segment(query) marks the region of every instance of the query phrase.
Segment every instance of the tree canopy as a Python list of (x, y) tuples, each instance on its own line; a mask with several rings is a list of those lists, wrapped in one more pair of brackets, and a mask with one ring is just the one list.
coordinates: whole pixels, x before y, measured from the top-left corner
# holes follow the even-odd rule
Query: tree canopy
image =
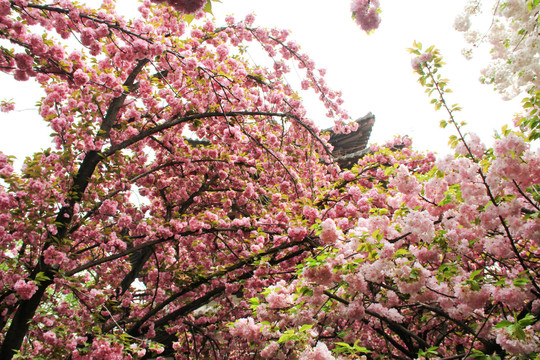
[[(540, 302), (540, 155), (530, 147), (538, 131), (538, 95), (532, 82), (518, 128), (505, 127), (490, 148), (455, 118), (460, 106), (448, 104), (444, 95), (450, 92), (437, 48), (413, 44), (413, 68), (435, 107), (449, 115), (440, 125), (453, 127), (455, 154), (441, 159), (414, 150), (408, 137), (392, 138), (386, 145), (375, 145), (349, 169), (342, 169), (335, 160), (329, 132), (321, 131), (307, 115), (297, 91), (284, 78), (293, 63), (302, 71), (301, 89), (315, 92), (335, 123), (332, 133), (350, 133), (358, 126), (342, 107), (341, 95), (326, 84), (323, 71), (288, 38), (288, 31), (256, 27), (254, 15), (217, 25), (204, 14), (211, 10), (211, 1), (138, 2), (140, 17), (128, 20), (118, 14), (114, 1), (105, 0), (99, 10), (68, 0), (50, 3), (40, 0), (0, 0), (0, 69), (21, 82), (34, 78), (46, 94), (39, 104), (40, 115), (50, 128), (53, 146), (27, 157), (21, 169), (14, 169), (12, 156), (0, 153), (0, 358), (63, 359), (430, 359), (538, 359)], [(350, 9), (363, 31), (374, 31), (380, 22), (379, 1), (354, 0)], [(245, 47), (251, 44), (261, 47), (274, 63), (270, 69), (254, 65), (244, 58)], [(538, 26), (538, 1), (524, 1), (527, 10)], [(2, 111), (13, 110), (13, 104), (4, 100)]]

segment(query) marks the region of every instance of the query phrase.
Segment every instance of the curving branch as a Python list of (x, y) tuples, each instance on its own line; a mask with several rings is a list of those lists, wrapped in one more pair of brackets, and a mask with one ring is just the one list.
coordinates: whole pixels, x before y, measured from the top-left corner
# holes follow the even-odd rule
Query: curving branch
[[(38, 289), (29, 300), (21, 300), (0, 348), (0, 359), (11, 359), (22, 344), (29, 328), (29, 324), (41, 302), (43, 296), (47, 287), (53, 283), (57, 269), (45, 263), (43, 254), (41, 256), (37, 265), (30, 275), (31, 279), (35, 280), (38, 274), (42, 274), (49, 280), (38, 282)], [(75, 177), (67, 196), (66, 204), (60, 209), (55, 220), (56, 228), (56, 236), (49, 232), (41, 253), (54, 244), (62, 242), (66, 235), (73, 216), (74, 205), (80, 202), (84, 193), (97, 166), (103, 158), (99, 152), (92, 150), (87, 152), (85, 157)], [(122, 94), (111, 102), (106, 118), (115, 120), (127, 94)], [(128, 77), (124, 84), (128, 89), (132, 87), (135, 79), (146, 63), (142, 59)], [(102, 132), (107, 132), (108, 123), (104, 121), (98, 135)]]

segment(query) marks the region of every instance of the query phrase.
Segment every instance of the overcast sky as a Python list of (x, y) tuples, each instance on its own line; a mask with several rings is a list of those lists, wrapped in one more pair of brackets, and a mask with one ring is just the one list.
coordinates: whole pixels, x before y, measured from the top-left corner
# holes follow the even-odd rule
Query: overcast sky
[[(441, 51), (447, 65), (442, 71), (442, 75), (450, 79), (449, 87), (455, 91), (449, 102), (460, 104), (465, 110), (457, 114), (458, 119), (469, 122), (469, 130), (490, 141), (494, 130), (512, 121), (514, 113), (520, 111), (520, 103), (518, 99), (511, 102), (502, 101), (498, 93), (479, 82), (480, 70), (490, 60), (487, 51), (478, 52), (478, 57), (472, 61), (465, 60), (460, 51), (467, 45), (463, 39), (463, 35), (453, 29), (454, 17), (461, 12), (466, 0), (380, 0), (383, 12), (380, 28), (373, 34), (367, 35), (351, 20), (349, 0), (330, 1), (320, 0), (223, 0), (222, 4), (216, 4), (214, 13), (219, 19), (230, 12), (241, 18), (251, 11), (257, 15), (256, 25), (284, 28), (292, 30), (292, 36), (315, 61), (319, 67), (327, 69), (327, 81), (332, 88), (343, 91), (346, 108), (354, 119), (371, 111), (377, 118), (371, 140), (377, 142), (384, 142), (394, 135), (410, 135), (418, 148), (444, 153), (449, 152), (447, 145), (448, 136), (452, 134), (449, 129), (439, 129), (439, 121), (448, 116), (441, 111), (435, 112), (410, 66), (411, 55), (406, 51), (415, 40), (427, 47), (435, 44)], [(310, 114), (321, 124), (330, 125), (323, 112)], [(492, 18), (484, 17), (485, 30)]]
[[(478, 81), (480, 70), (490, 59), (485, 53), (473, 61), (464, 60), (460, 50), (466, 45), (461, 34), (452, 29), (454, 18), (463, 8), (465, 0), (381, 0), (383, 12), (381, 27), (373, 34), (368, 36), (350, 19), (350, 0), (222, 0), (222, 4), (214, 4), (214, 11), (218, 24), (223, 22), (224, 15), (233, 13), (239, 20), (252, 11), (258, 16), (255, 25), (291, 29), (291, 38), (301, 45), (302, 50), (314, 59), (318, 67), (327, 69), (327, 82), (334, 90), (342, 90), (346, 108), (354, 119), (372, 111), (377, 120), (370, 140), (383, 143), (394, 135), (409, 135), (417, 148), (448, 154), (447, 140), (451, 129), (439, 129), (439, 120), (448, 117), (443, 111), (435, 112), (411, 68), (409, 55), (406, 50), (416, 40), (427, 46), (434, 45), (440, 48), (447, 64), (442, 75), (450, 79), (449, 87), (455, 92), (449, 100), (462, 106), (464, 110), (456, 116), (469, 123), (469, 131), (476, 132), (489, 143), (494, 130), (512, 121), (513, 114), (520, 110), (519, 100), (508, 102), (502, 101), (498, 93)], [(18, 156), (19, 160), (47, 145), (49, 130), (39, 119), (33, 106), (42, 94), (29, 83), (15, 82), (1, 75), (0, 99), (15, 98), (17, 111), (8, 114), (0, 113), (0, 151)], [(310, 115), (322, 129), (331, 125), (323, 110), (307, 95), (306, 100)], [(125, 13), (133, 13), (133, 0), (122, 0), (121, 4), (130, 4)], [(264, 62), (254, 50), (250, 54), (256, 63)], [(295, 71), (289, 75), (291, 83), (297, 82)]]

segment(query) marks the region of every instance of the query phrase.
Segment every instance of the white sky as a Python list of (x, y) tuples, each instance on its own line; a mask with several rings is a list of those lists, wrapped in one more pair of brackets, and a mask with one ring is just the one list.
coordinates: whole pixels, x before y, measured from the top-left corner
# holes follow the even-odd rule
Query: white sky
[[(478, 133), (486, 142), (490, 142), (494, 130), (512, 121), (513, 114), (521, 110), (519, 99), (510, 102), (502, 101), (498, 93), (479, 82), (480, 70), (490, 61), (487, 52), (472, 61), (467, 61), (461, 54), (461, 50), (467, 45), (462, 34), (453, 29), (454, 18), (464, 7), (466, 0), (380, 0), (383, 9), (381, 27), (368, 37), (351, 19), (349, 0), (223, 0), (222, 4), (215, 5), (214, 13), (218, 18), (233, 12), (239, 20), (251, 11), (257, 15), (256, 25), (291, 29), (292, 36), (320, 67), (327, 69), (326, 80), (333, 89), (343, 91), (345, 107), (354, 119), (372, 111), (377, 120), (370, 141), (383, 143), (394, 135), (409, 135), (417, 148), (435, 151), (442, 154), (450, 151), (447, 145), (448, 136), (452, 134), (450, 128), (442, 130), (439, 126), (439, 121), (448, 116), (441, 111), (436, 112), (412, 70), (410, 65), (411, 55), (405, 50), (412, 46), (414, 40), (421, 42), (425, 48), (433, 44), (440, 49), (447, 65), (443, 68), (442, 75), (450, 80), (449, 86), (454, 92), (449, 103), (458, 103), (465, 109), (456, 115), (459, 121), (463, 120), (470, 124), (466, 131)], [(331, 125), (321, 110), (312, 116), (320, 124)], [(492, 19), (486, 17), (487, 24)]]
[[(226, 14), (234, 14), (238, 21), (251, 11), (257, 15), (255, 25), (291, 29), (291, 36), (316, 63), (318, 67), (327, 69), (326, 81), (331, 88), (342, 91), (346, 109), (354, 119), (372, 111), (377, 120), (370, 141), (382, 143), (397, 134), (411, 136), (417, 148), (448, 154), (447, 139), (452, 133), (450, 129), (439, 129), (439, 120), (448, 118), (442, 111), (435, 112), (411, 68), (410, 57), (406, 50), (415, 40), (423, 43), (425, 47), (435, 45), (440, 49), (447, 65), (441, 74), (451, 80), (449, 86), (454, 92), (449, 100), (460, 104), (465, 109), (456, 117), (469, 123), (468, 131), (476, 132), (489, 144), (494, 130), (512, 122), (513, 113), (521, 111), (519, 100), (505, 102), (489, 87), (479, 83), (480, 70), (490, 59), (485, 54), (472, 61), (465, 60), (460, 51), (466, 45), (461, 33), (457, 33), (452, 27), (455, 16), (463, 9), (465, 0), (380, 0), (383, 11), (381, 27), (373, 34), (368, 36), (351, 20), (349, 0), (223, 0), (222, 4), (214, 4), (214, 14), (219, 25)], [(18, 166), (24, 157), (41, 148), (49, 146), (49, 131), (32, 108), (42, 93), (28, 82), (24, 83), (12, 81), (9, 77), (1, 75), (0, 99), (16, 99), (16, 111), (8, 114), (0, 113), (0, 151), (18, 157)], [(310, 115), (322, 129), (331, 125), (323, 110), (312, 100), (306, 97)], [(134, 0), (121, 0), (131, 6), (127, 12), (132, 13)], [(294, 70), (289, 76), (291, 84), (297, 81)], [(252, 52), (253, 60), (261, 63), (265, 61)]]

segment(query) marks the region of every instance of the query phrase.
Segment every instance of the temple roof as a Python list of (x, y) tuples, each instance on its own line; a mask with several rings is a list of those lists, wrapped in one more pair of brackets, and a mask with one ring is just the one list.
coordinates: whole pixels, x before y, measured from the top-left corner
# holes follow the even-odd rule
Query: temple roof
[[(368, 143), (375, 120), (373, 113), (369, 113), (355, 121), (359, 125), (357, 130), (346, 134), (341, 133), (339, 134), (334, 133), (332, 129), (328, 129), (322, 130), (322, 133), (330, 133), (329, 143), (333, 146), (332, 154), (342, 169), (347, 169), (351, 167), (357, 162), (359, 158), (366, 154), (369, 150)], [(205, 139), (188, 139), (185, 140), (192, 146), (205, 146), (209, 144), (209, 141)]]
[(368, 143), (375, 120), (373, 113), (369, 113), (355, 121), (360, 125), (356, 131), (346, 134), (335, 134), (331, 129), (325, 130), (331, 133), (331, 136), (329, 140), (330, 144), (334, 147), (333, 151), (333, 155), (341, 168), (351, 168), (357, 160), (368, 152)]

